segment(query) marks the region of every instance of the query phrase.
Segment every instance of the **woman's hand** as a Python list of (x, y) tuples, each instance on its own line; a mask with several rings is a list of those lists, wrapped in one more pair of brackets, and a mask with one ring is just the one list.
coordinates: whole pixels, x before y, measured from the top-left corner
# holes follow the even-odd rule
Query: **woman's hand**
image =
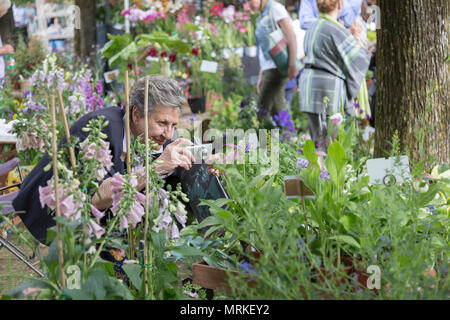
[(260, 71), (259, 76), (256, 88), (258, 95), (260, 92), (261, 87), (263, 76), (262, 71), (261, 73)]
[(362, 26), (359, 22), (355, 21), (354, 21), (350, 27), (349, 30), (354, 37), (358, 40), (359, 40), (362, 32)]
[(294, 79), (298, 75), (298, 71), (296, 66), (297, 54), (297, 40), (296, 35), (293, 29), (290, 19), (284, 18), (279, 21), (278, 23), (286, 37), (288, 47), (289, 57), (289, 66), (287, 71), (287, 75), (290, 80)]
[(287, 73), (288, 78), (291, 80), (297, 77), (297, 76), (299, 72), (297, 69), (296, 65), (289, 65)]
[(6, 46), (0, 47), (0, 55), (10, 54), (14, 54), (14, 48), (9, 44), (4, 45)]

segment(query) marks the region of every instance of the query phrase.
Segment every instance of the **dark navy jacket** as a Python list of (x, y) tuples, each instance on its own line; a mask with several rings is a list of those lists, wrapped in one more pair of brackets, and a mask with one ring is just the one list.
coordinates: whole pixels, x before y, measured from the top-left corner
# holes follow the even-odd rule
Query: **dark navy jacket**
[[(40, 204), (38, 186), (47, 186), (47, 182), (53, 175), (53, 168), (45, 173), (44, 168), (50, 161), (48, 154), (45, 154), (35, 167), (29, 174), (23, 182), (18, 195), (13, 201), (13, 205), (16, 211), (25, 211), (25, 213), (19, 215), (25, 225), (34, 237), (42, 243), (46, 243), (46, 235), (47, 229), (55, 225), (54, 217), (48, 213), (48, 206), (42, 208)], [(110, 122), (103, 130), (107, 137), (106, 141), (110, 142), (110, 148), (112, 156), (113, 166), (105, 178), (111, 177), (117, 172), (124, 173), (126, 167), (125, 163), (121, 161), (120, 157), (123, 151), (123, 138), (124, 132), (123, 121), (124, 111), (117, 107), (109, 107), (103, 109), (97, 110), (82, 116), (70, 129), (71, 136), (78, 136), (80, 143), (87, 137), (88, 133), (81, 131), (87, 124), (89, 120), (103, 116)], [(59, 145), (67, 142), (64, 137)], [(78, 147), (74, 152), (78, 153)], [(170, 140), (164, 147), (171, 142)]]

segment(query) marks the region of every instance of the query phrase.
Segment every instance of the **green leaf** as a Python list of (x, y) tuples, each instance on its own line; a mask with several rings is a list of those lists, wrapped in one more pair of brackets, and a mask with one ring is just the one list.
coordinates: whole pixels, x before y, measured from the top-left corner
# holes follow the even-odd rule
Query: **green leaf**
[(431, 184), (429, 187), (428, 191), (424, 193), (420, 193), (417, 200), (417, 206), (420, 207), (424, 207), (430, 203), (434, 198), (438, 192), (439, 190), (439, 185), (437, 184)]
[(141, 272), (143, 269), (141, 268), (143, 267), (138, 264), (123, 264), (122, 268), (128, 276), (132, 284), (137, 288), (141, 288), (142, 284)]
[(115, 55), (109, 59), (109, 66), (113, 68), (116, 64), (120, 64), (122, 62), (128, 62), (131, 60), (130, 57), (131, 56), (137, 52), (137, 47), (135, 42), (132, 42)]
[(198, 205), (200, 206), (209, 205), (207, 206), (213, 207), (217, 209), (221, 209), (224, 206), (233, 201), (232, 199), (222, 198), (215, 200), (202, 200), (200, 204)]
[(314, 144), (315, 143), (311, 140), (307, 140), (303, 148), (303, 153), (305, 157), (310, 163), (311, 164), (315, 166), (318, 166), (318, 156), (317, 156)]
[(169, 248), (169, 252), (174, 252), (184, 256), (204, 256), (205, 254), (204, 252), (196, 248), (188, 246), (182, 245), (183, 246), (178, 246)]
[(351, 214), (347, 214), (347, 215), (342, 216), (339, 220), (344, 227), (346, 231), (349, 231), (353, 229), (352, 226), (356, 224), (357, 217), (355, 215)]
[(339, 235), (329, 238), (333, 240), (340, 242), (346, 243), (359, 249), (360, 249), (360, 245), (353, 237), (346, 235)]
[(225, 210), (220, 210), (222, 211), (218, 211), (214, 213), (222, 219), (225, 220), (231, 220), (233, 218), (233, 214), (229, 211)]
[(194, 227), (197, 229), (200, 229), (211, 226), (220, 224), (220, 221), (218, 221), (217, 217), (213, 216), (208, 216), (208, 217), (204, 219), (201, 223)]
[(333, 159), (335, 164), (338, 171), (342, 170), (346, 163), (347, 158), (348, 158), (346, 153), (344, 149), (341, 144), (337, 141), (334, 141), (329, 147), (328, 151), (328, 155)]
[(121, 51), (130, 44), (133, 40), (130, 34), (118, 35), (114, 35), (108, 34), (109, 42), (107, 42), (100, 52), (102, 56), (108, 59), (109, 59), (114, 56)]

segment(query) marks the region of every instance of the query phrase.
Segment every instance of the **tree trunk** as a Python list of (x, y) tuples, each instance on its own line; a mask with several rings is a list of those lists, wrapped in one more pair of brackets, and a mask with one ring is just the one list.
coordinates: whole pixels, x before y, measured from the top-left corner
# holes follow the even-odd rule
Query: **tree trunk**
[(96, 18), (95, 11), (96, 7), (95, 0), (76, 0), (75, 3), (80, 9), (81, 15), (81, 29), (75, 29), (75, 51), (77, 56), (84, 62), (88, 64), (91, 68), (95, 67), (96, 59)]
[(379, 0), (381, 19), (381, 28), (377, 32), (377, 84), (375, 117), (376, 121), (375, 150), (375, 157), (385, 157), (395, 131), (398, 130), (401, 152), (410, 151), (410, 163), (417, 164), (420, 160), (427, 169), (435, 160), (439, 163), (449, 162), (450, 136), (450, 100), (449, 95), (450, 63), (445, 61), (450, 53), (449, 37), (450, 27), (450, 0)]

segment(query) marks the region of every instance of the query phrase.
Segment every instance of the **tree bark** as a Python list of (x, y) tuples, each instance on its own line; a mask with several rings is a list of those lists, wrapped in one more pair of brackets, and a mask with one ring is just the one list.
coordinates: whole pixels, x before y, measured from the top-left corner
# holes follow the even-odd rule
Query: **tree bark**
[(96, 18), (95, 11), (96, 7), (95, 0), (76, 0), (75, 3), (80, 9), (81, 15), (81, 29), (75, 29), (75, 52), (78, 57), (84, 62), (88, 64), (91, 68), (95, 67), (96, 59)]
[(446, 60), (450, 52), (449, 38), (450, 26), (450, 0), (378, 0), (381, 13), (381, 29), (377, 30), (377, 84), (375, 117), (376, 121), (375, 148), (375, 157), (385, 157), (395, 131), (398, 130), (401, 152), (410, 151), (410, 163), (415, 164), (422, 160), (425, 168), (429, 168), (435, 159), (437, 163), (450, 162), (449, 156), (450, 142), (450, 99), (449, 95), (450, 65)]

